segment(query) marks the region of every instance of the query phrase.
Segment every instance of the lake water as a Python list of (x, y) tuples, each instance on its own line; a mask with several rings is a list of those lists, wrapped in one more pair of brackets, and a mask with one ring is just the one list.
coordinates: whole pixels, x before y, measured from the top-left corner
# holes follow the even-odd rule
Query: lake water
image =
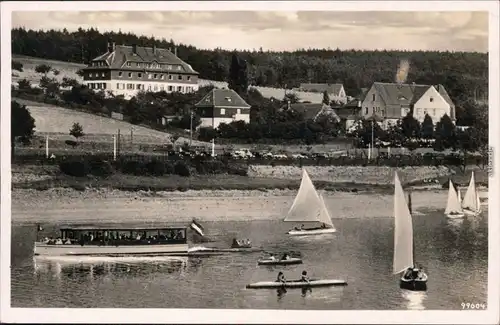
[[(415, 256), (417, 263), (423, 265), (429, 276), (427, 292), (417, 293), (399, 289), (398, 275), (392, 275), (393, 231), (393, 218), (334, 219), (338, 232), (333, 235), (326, 235), (315, 239), (292, 237), (285, 234), (291, 225), (278, 221), (218, 222), (203, 222), (206, 232), (217, 242), (202, 245), (228, 248), (233, 237), (250, 238), (255, 246), (271, 252), (295, 251), (301, 253), (304, 265), (274, 267), (257, 266), (257, 261), (264, 253), (228, 253), (219, 256), (171, 258), (163, 257), (84, 259), (62, 258), (49, 260), (33, 256), (33, 243), (37, 234), (34, 226), (12, 226), (11, 307), (92, 307), (203, 308), (307, 309), (347, 310), (354, 309), (382, 310), (387, 309), (461, 309), (461, 302), (487, 303), (487, 210), (481, 217), (455, 221), (448, 220), (442, 213), (419, 211), (414, 217)], [(281, 269), (288, 279), (298, 278), (304, 269), (313, 278), (345, 279), (349, 282), (347, 287), (317, 288), (305, 292), (300, 289), (290, 289), (285, 293), (270, 289), (245, 289), (246, 285), (253, 282), (274, 280)], [(46, 227), (45, 232), (56, 234), (54, 228)]]

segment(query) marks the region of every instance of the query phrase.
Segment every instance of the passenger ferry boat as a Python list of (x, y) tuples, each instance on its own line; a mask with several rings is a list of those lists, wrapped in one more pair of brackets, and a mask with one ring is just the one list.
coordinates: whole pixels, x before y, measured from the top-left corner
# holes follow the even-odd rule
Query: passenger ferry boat
[(136, 227), (119, 228), (110, 226), (75, 226), (71, 227), (65, 227), (60, 229), (60, 237), (56, 239), (52, 239), (46, 238), (41, 240), (37, 240), (34, 245), (34, 256), (75, 256), (79, 255), (96, 256), (153, 255), (171, 255), (184, 256), (188, 254), (187, 233), (187, 227)]

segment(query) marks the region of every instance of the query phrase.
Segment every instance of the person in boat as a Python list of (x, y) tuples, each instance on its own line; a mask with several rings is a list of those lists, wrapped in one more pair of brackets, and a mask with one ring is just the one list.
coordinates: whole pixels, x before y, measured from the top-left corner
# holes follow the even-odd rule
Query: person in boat
[(282, 282), (283, 284), (286, 283), (286, 280), (284, 275), (282, 271), (281, 270), (278, 274), (276, 283), (277, 282)]
[(237, 247), (241, 245), (240, 244), (239, 241), (235, 238), (233, 238), (232, 245), (233, 247)]
[(322, 223), (321, 228), (324, 228), (322, 229), (326, 228), (326, 224), (324, 223)]
[(287, 253), (283, 254), (283, 255), (281, 259), (282, 260), (289, 260), (290, 258), (289, 254)]
[(304, 225), (303, 223), (300, 227), (300, 230), (304, 230)]
[(270, 253), (269, 260), (273, 261), (277, 260), (276, 259), (273, 253)]
[(408, 279), (412, 279), (412, 268), (408, 268), (405, 272), (404, 276), (403, 276), (404, 278), (410, 280)]
[(307, 271), (304, 270), (302, 273), (301, 277), (301, 281), (309, 283), (310, 280), (308, 276), (307, 275)]

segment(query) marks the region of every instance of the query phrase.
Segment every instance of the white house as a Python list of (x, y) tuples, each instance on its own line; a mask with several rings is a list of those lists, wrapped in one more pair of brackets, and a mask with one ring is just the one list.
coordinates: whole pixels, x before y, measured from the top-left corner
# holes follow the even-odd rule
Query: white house
[(446, 114), (455, 122), (455, 106), (445, 89), (442, 85), (428, 85), (388, 83), (374, 82), (364, 97), (361, 104), (361, 116), (364, 118), (375, 116), (382, 119), (381, 125), (384, 129), (400, 120), (411, 111), (415, 119), (422, 123), (427, 113), (430, 116), (435, 124)]
[(234, 121), (243, 121), (246, 123), (250, 123), (250, 105), (243, 100), (233, 89), (219, 89), (215, 88), (199, 101), (195, 106), (197, 111), (201, 118), (201, 127), (209, 127), (218, 128), (221, 123), (226, 123), (228, 124)]

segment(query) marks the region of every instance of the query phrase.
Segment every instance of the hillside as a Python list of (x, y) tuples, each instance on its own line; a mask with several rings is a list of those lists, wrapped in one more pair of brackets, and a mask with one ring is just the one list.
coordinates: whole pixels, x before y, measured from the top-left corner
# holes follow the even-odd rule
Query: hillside
[[(165, 144), (170, 143), (168, 133), (163, 132), (141, 126), (131, 124), (127, 122), (83, 112), (68, 109), (48, 104), (31, 102), (21, 99), (14, 98), (14, 100), (27, 106), (32, 116), (35, 120), (35, 135), (44, 135), (49, 134), (51, 139), (56, 139), (60, 140), (73, 139), (69, 134), (70, 129), (74, 123), (80, 123), (86, 135), (78, 141), (89, 142), (112, 142), (112, 135), (116, 135), (119, 131), (128, 140), (132, 132), (134, 143), (153, 144)], [(186, 136), (178, 139), (176, 143), (181, 144), (185, 141), (189, 141), (189, 135), (186, 131)], [(193, 141), (193, 145), (210, 145), (205, 142)]]
[[(457, 102), (465, 101), (471, 98), (487, 98), (488, 84), (488, 53), (404, 51), (373, 51), (314, 49), (286, 52), (240, 51), (235, 53), (247, 63), (249, 84), (260, 86), (291, 89), (303, 82), (334, 83), (343, 83), (349, 95), (354, 96), (375, 81), (393, 83), (401, 60), (409, 60), (410, 66), (406, 81), (422, 84), (443, 84), (452, 98)], [(200, 73), (200, 77), (210, 80), (226, 80), (229, 72), (232, 51), (222, 50), (202, 50), (195, 47), (149, 37), (131, 34), (108, 32), (102, 33), (95, 29), (85, 30), (81, 28), (74, 32), (26, 30), (22, 28), (14, 28), (12, 32), (12, 53), (47, 59), (78, 63), (87, 62), (105, 51), (107, 43), (111, 38), (117, 44), (137, 44), (143, 46), (155, 46), (163, 48), (177, 47), (178, 55)]]

